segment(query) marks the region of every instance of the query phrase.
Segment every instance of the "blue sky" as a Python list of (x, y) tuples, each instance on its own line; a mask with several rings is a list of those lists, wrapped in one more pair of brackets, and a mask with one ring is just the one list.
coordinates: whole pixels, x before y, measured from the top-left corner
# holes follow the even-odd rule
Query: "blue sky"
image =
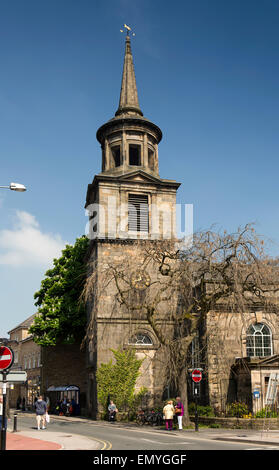
[(0, 126), (1, 186), (13, 181), (25, 184), (29, 190), (22, 194), (4, 190), (0, 192), (0, 228), (1, 336), (7, 336), (7, 332), (35, 312), (33, 296), (53, 258), (67, 242), (72, 243), (85, 232), (86, 218), (84, 208), (87, 185), (101, 169), (100, 147), (95, 136), (98, 128), (113, 116), (118, 106), (124, 51), (124, 35), (119, 31), (125, 22), (137, 32), (132, 44), (140, 105), (144, 115), (162, 128), (163, 139), (159, 147), (160, 177), (181, 181), (177, 201), (194, 205), (194, 230), (206, 229), (214, 224), (230, 231), (249, 222), (255, 222), (257, 230), (274, 242), (271, 249), (276, 256), (279, 252), (278, 192), (279, 106), (279, 28), (279, 1), (175, 0), (171, 2), (160, 0), (12, 0), (0, 0)]

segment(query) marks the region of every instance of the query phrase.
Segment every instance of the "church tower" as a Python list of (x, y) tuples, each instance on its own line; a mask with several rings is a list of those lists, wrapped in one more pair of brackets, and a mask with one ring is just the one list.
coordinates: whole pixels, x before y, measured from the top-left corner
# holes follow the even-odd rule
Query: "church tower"
[[(94, 177), (93, 181), (88, 187), (85, 206), (89, 216), (89, 236), (91, 240), (90, 263), (94, 264), (96, 272), (101, 272), (105, 264), (112, 263), (120, 259), (124, 252), (134, 255), (133, 246), (141, 240), (176, 239), (176, 192), (180, 184), (174, 180), (162, 179), (159, 175), (158, 146), (162, 138), (162, 133), (159, 127), (144, 116), (139, 104), (135, 73), (131, 47), (131, 39), (127, 30), (119, 105), (114, 117), (101, 126), (96, 133), (101, 147), (102, 163), (102, 171)], [(138, 318), (133, 322), (126, 312), (115, 304), (115, 293), (110, 285), (105, 292), (97, 285), (95, 290), (96, 294), (88, 311), (88, 319), (91, 326), (91, 339), (88, 344), (88, 411), (94, 417), (96, 410), (96, 370), (100, 364), (108, 362), (112, 357), (111, 348), (125, 347), (129, 342), (129, 336), (138, 334), (148, 338), (147, 343), (148, 354), (153, 357), (156, 347), (156, 338), (143, 319), (139, 327)], [(141, 384), (154, 391), (153, 382), (154, 365), (151, 359), (146, 366), (148, 371), (145, 375), (145, 383)], [(102, 276), (97, 275), (97, 280)]]
[(97, 132), (97, 140), (101, 143), (102, 155), (102, 172), (96, 175), (92, 183), (88, 187), (86, 205), (90, 219), (90, 238), (95, 239), (112, 238), (116, 239), (139, 238), (151, 239), (174, 238), (176, 233), (176, 219), (175, 215), (176, 192), (180, 184), (175, 181), (162, 179), (159, 175), (158, 146), (162, 138), (162, 133), (159, 127), (143, 116), (139, 103), (129, 34), (127, 34), (119, 105), (114, 117), (99, 128)]

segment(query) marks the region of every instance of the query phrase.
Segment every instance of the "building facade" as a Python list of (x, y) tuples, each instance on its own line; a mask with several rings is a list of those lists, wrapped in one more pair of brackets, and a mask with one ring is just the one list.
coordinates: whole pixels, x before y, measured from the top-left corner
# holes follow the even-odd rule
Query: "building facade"
[(53, 411), (57, 401), (66, 397), (69, 399), (74, 398), (79, 406), (80, 412), (86, 414), (86, 400), (85, 398), (87, 385), (86, 362), (85, 351), (81, 350), (80, 345), (76, 344), (66, 344), (47, 347), (43, 347), (34, 342), (33, 337), (28, 331), (33, 322), (36, 315), (35, 313), (20, 324), (8, 332), (10, 338), (5, 342), (12, 350), (14, 354), (14, 361), (10, 370), (25, 371), (27, 375), (27, 382), (18, 384), (9, 384), (9, 405), (13, 408), (17, 407), (20, 399), (20, 405), (22, 409), (32, 409), (36, 398), (41, 394), (50, 400), (51, 411)]
[[(115, 301), (117, 290), (114, 283), (105, 284), (102, 279), (108, 267), (121, 263), (133, 264), (136, 273), (142, 263), (140, 243), (155, 240), (176, 239), (176, 194), (180, 184), (174, 180), (162, 179), (159, 175), (159, 155), (158, 146), (162, 138), (161, 129), (144, 116), (139, 104), (130, 39), (128, 34), (126, 40), (123, 71), (119, 105), (114, 117), (100, 127), (96, 135), (101, 147), (102, 170), (88, 186), (85, 206), (89, 215), (89, 235), (91, 239), (91, 248), (88, 265), (89, 276), (94, 268), (96, 284), (88, 310), (88, 318), (91, 334), (88, 343), (87, 360), (88, 378), (87, 403), (89, 414), (95, 416), (97, 408), (96, 371), (99, 365), (112, 359), (111, 348), (124, 348), (129, 345), (135, 347), (138, 357), (143, 359), (142, 374), (137, 386), (146, 386), (150, 392), (162, 397), (165, 386), (164, 367), (157, 338), (149, 324), (140, 312), (128, 311), (127, 306)], [(209, 312), (203, 326), (203, 341), (199, 343), (195, 340), (192, 358), (189, 358), (189, 366), (202, 367), (204, 371), (202, 390), (202, 401), (219, 410), (228, 402), (246, 400), (250, 401), (250, 407), (254, 410), (264, 406), (268, 380), (271, 373), (278, 371), (278, 359), (279, 349), (278, 336), (279, 328), (276, 311), (270, 313), (249, 311), (245, 314), (228, 312), (220, 306), (220, 310)], [(162, 311), (161, 322), (171, 329), (167, 311)], [(193, 398), (191, 384), (189, 380), (189, 399)], [(140, 302), (139, 292), (133, 301)], [(149, 266), (149, 275), (151, 279), (154, 274)], [(255, 392), (260, 389), (260, 400)], [(141, 273), (139, 279), (146, 275)]]
[(28, 331), (34, 320), (35, 314), (34, 314), (17, 326), (8, 332), (9, 336), (8, 346), (10, 346), (14, 354), (14, 362), (12, 368), (13, 370), (27, 371), (27, 382), (23, 384), (14, 384), (13, 388), (10, 391), (10, 407), (16, 407), (19, 396), (27, 408), (33, 405), (35, 399), (41, 391), (41, 382), (42, 364), (41, 360), (42, 356), (42, 347), (33, 342), (33, 338)]

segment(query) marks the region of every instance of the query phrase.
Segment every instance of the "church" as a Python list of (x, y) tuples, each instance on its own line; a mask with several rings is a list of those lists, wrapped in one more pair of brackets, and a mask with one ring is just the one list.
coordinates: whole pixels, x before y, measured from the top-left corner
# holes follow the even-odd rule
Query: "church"
[[(87, 344), (87, 406), (89, 415), (96, 416), (97, 402), (96, 371), (101, 363), (106, 363), (113, 358), (111, 348), (135, 347), (137, 357), (143, 359), (138, 387), (146, 387), (152, 395), (162, 399), (167, 385), (164, 374), (164, 359), (154, 330), (139, 309), (131, 308), (125, 302), (117, 301), (117, 279), (113, 277), (113, 267), (117, 266), (123, 282), (127, 272), (135, 290), (130, 305), (144, 303), (144, 298), (154, 276), (154, 272), (141, 269), (143, 262), (141, 247), (145, 242), (176, 239), (176, 194), (181, 183), (174, 180), (159, 177), (159, 144), (162, 138), (162, 131), (158, 126), (144, 116), (139, 104), (131, 44), (131, 38), (127, 30), (119, 105), (114, 116), (99, 128), (96, 135), (101, 148), (100, 157), (101, 171), (88, 186), (85, 206), (89, 216), (90, 251), (88, 265), (89, 277), (94, 270), (94, 288), (88, 307), (89, 334)], [(257, 411), (264, 407), (270, 374), (279, 372), (279, 326), (276, 312), (260, 310), (246, 312), (244, 326), (240, 313), (228, 311), (223, 304), (218, 310), (210, 312), (205, 321), (206, 345), (200, 355), (198, 340), (193, 343), (193, 351), (190, 366), (203, 368), (204, 374), (200, 400), (218, 410), (230, 402), (248, 400), (250, 409)], [(165, 324), (166, 332), (171, 326), (167, 311), (162, 308), (160, 321)], [(188, 387), (190, 401), (192, 389)], [(184, 378), (191, 385), (189, 377)]]

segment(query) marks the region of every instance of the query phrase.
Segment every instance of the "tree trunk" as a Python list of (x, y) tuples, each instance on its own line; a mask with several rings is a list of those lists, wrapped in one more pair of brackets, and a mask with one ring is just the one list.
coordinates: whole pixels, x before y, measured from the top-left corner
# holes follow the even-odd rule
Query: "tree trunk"
[(179, 395), (183, 404), (184, 408), (183, 425), (184, 426), (191, 426), (191, 422), (189, 418), (188, 407), (187, 385), (187, 374), (188, 372), (186, 367), (181, 370), (179, 381)]

